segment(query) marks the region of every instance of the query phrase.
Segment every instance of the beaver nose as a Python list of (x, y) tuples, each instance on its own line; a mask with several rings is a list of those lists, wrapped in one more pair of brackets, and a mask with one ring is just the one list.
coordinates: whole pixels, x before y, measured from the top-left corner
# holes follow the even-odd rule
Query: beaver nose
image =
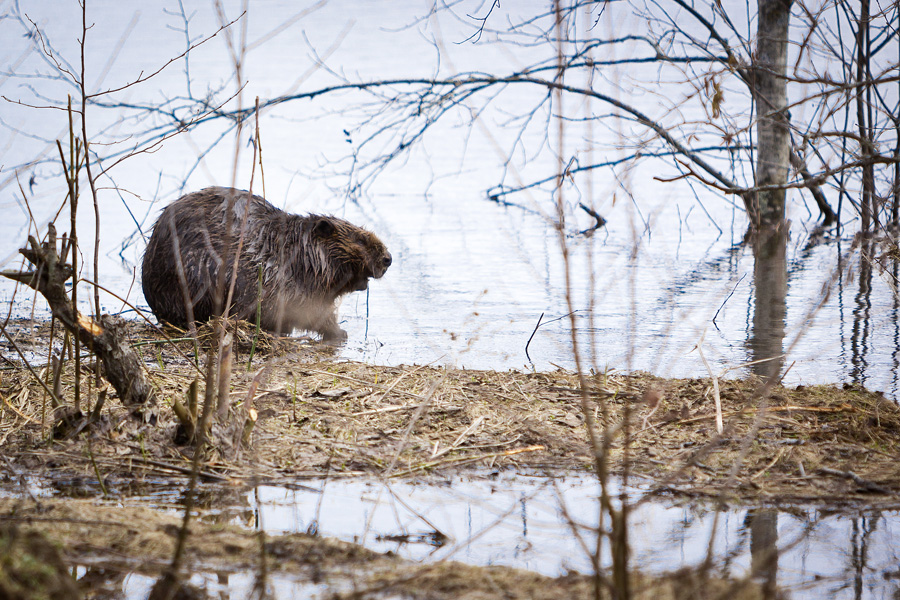
[(385, 257), (383, 259), (383, 265), (386, 270), (392, 263), (392, 256), (388, 252)]

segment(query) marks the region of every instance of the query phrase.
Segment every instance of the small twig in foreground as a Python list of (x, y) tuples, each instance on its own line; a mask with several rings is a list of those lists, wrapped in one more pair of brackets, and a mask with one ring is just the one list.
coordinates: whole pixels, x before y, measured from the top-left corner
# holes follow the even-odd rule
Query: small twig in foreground
[(852, 471), (842, 471), (823, 467), (818, 470), (820, 474), (830, 475), (847, 479), (852, 481), (861, 488), (869, 492), (873, 492), (888, 495), (897, 495), (897, 493), (889, 489), (883, 487), (871, 481), (862, 478)]
[(533, 331), (525, 345), (525, 353), (527, 358), (529, 362), (533, 364), (533, 362), (530, 357), (528, 350), (530, 344), (533, 338), (541, 324), (542, 319), (545, 314), (542, 312)]
[(716, 414), (716, 427), (718, 435), (722, 435), (724, 429), (723, 425), (721, 403), (720, 392), (718, 383), (718, 379), (712, 370), (702, 351), (702, 345), (705, 334), (705, 329), (703, 334), (695, 347), (703, 363), (707, 369), (712, 380), (713, 384), (714, 397)]
[(531, 452), (544, 450), (545, 446), (539, 445), (499, 452), (488, 453), (470, 457), (458, 457), (446, 459), (438, 461), (431, 461), (419, 464), (408, 469), (390, 474), (389, 477), (394, 478), (410, 475), (420, 471), (446, 465), (454, 464), (459, 465), (491, 458), (505, 457), (527, 452)]
[(746, 272), (735, 285), (733, 289), (725, 299), (722, 304), (716, 312), (712, 320), (713, 325), (714, 325), (718, 331), (719, 329), (716, 323), (716, 319), (719, 313), (724, 306), (730, 298), (735, 292), (737, 288), (746, 276)]

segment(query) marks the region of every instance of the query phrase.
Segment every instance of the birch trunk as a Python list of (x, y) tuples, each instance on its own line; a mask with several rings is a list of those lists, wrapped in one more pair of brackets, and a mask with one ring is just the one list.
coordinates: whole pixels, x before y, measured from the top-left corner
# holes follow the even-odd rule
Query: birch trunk
[[(789, 21), (792, 0), (758, 0), (758, 24), (756, 62), (753, 69), (754, 79), (753, 91), (758, 118), (757, 123), (757, 151), (756, 186), (782, 185), (787, 182), (790, 157), (790, 141), (789, 120), (787, 112), (787, 83), (785, 78), (787, 59)], [(785, 189), (756, 191), (752, 200), (751, 218), (755, 227), (777, 226), (785, 220)]]

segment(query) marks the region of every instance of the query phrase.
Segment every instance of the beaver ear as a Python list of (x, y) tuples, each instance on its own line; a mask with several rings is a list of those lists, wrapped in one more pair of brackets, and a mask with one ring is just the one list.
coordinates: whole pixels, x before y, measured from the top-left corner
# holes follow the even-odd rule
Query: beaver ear
[(335, 230), (335, 226), (330, 220), (325, 218), (321, 218), (315, 223), (314, 228), (315, 233), (323, 237), (327, 237), (332, 235)]

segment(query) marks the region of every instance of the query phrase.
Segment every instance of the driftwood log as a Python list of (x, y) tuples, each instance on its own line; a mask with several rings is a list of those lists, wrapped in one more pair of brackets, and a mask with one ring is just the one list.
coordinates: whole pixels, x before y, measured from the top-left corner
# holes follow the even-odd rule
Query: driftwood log
[(125, 342), (121, 320), (109, 315), (101, 315), (98, 321), (75, 310), (70, 299), (66, 294), (65, 283), (73, 274), (72, 266), (64, 261), (69, 249), (64, 235), (61, 254), (57, 250), (57, 240), (55, 226), (51, 223), (48, 228), (48, 240), (42, 243), (33, 236), (29, 236), (29, 247), (20, 249), (20, 253), (34, 266), (33, 271), (5, 271), (1, 275), (25, 284), (39, 292), (47, 301), (54, 317), (84, 345), (92, 350), (99, 358), (102, 365), (102, 374), (116, 391), (121, 401), (134, 416), (146, 421), (155, 421), (156, 393), (146, 376), (142, 362), (136, 352)]

